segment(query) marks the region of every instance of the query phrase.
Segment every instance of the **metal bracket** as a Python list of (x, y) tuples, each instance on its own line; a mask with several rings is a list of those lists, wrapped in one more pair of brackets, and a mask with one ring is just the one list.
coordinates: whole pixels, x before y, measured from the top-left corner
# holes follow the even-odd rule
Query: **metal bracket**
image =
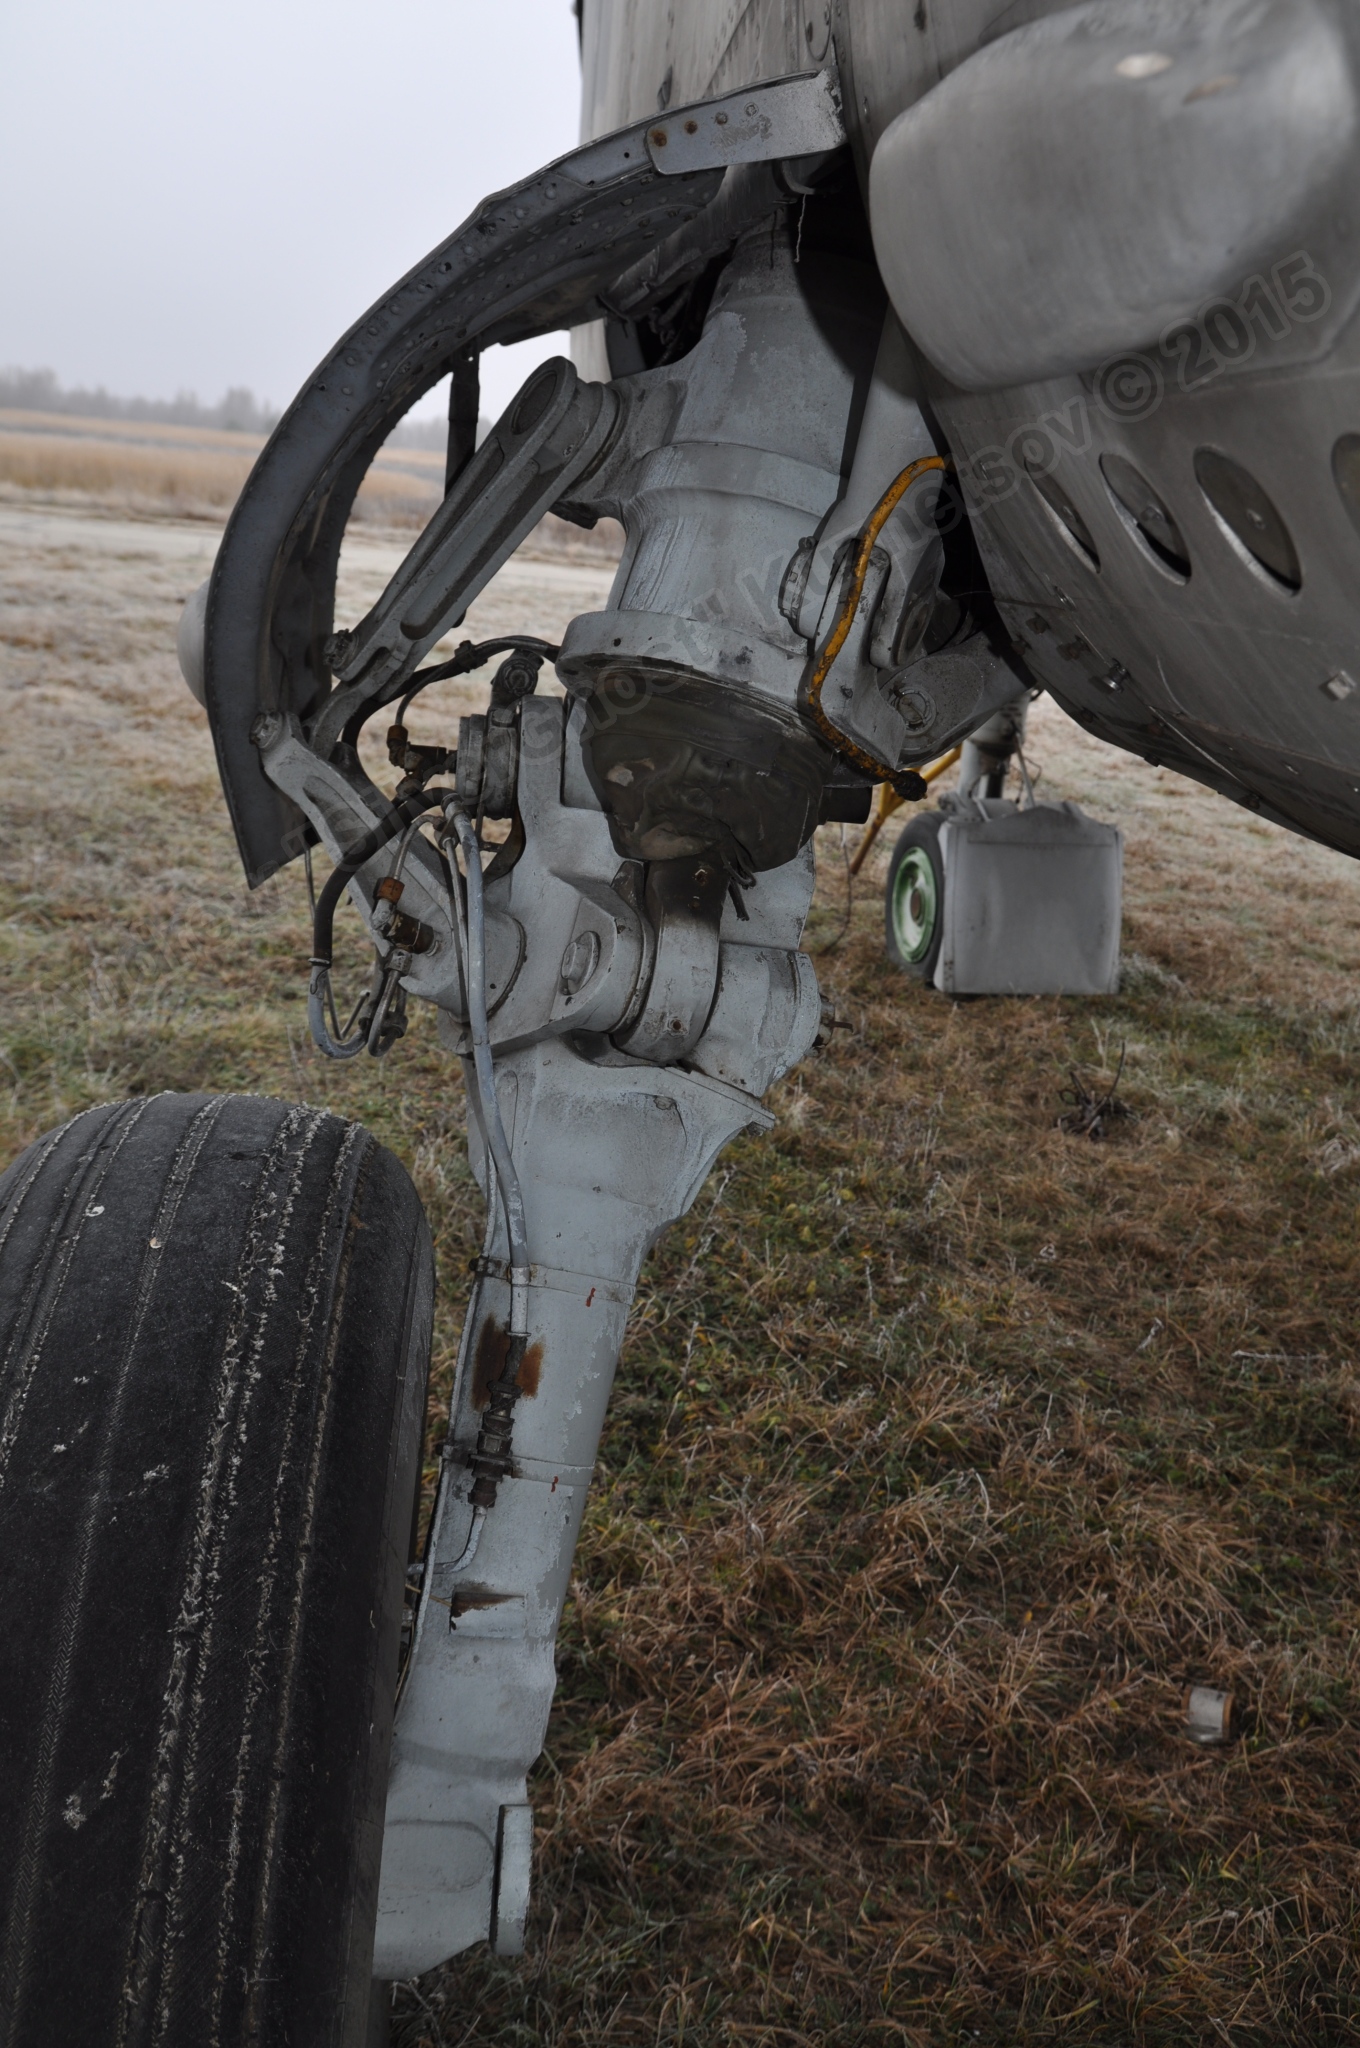
[(862, 641), (845, 649), (827, 675), (821, 703), (830, 722), (853, 743), (899, 768), (934, 759), (1015, 697), (1025, 683), (980, 633), (965, 641), (893, 671), (881, 672), (864, 663)]
[(646, 131), (646, 148), (653, 165), (664, 174), (689, 173), (727, 166), (807, 156), (837, 148), (847, 140), (839, 95), (831, 72), (824, 70), (738, 91), (709, 102), (681, 109), (652, 123)]

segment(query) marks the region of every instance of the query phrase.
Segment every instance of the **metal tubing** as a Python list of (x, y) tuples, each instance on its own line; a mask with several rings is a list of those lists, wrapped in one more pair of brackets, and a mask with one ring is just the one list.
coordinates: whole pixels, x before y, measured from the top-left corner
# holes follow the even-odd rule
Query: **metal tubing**
[(435, 807), (435, 798), (422, 793), (402, 800), (336, 864), (317, 898), (313, 921), (313, 949), (309, 984), (308, 1019), (313, 1042), (331, 1059), (349, 1059), (362, 1052), (370, 1037), (367, 1029), (339, 1042), (330, 1031), (327, 1016), (333, 948), (333, 920), (342, 892), (362, 867), (398, 833), (413, 825), (420, 815)]
[(498, 1175), (509, 1243), (512, 1290), (511, 1337), (525, 1337), (529, 1255), (523, 1196), (496, 1097), (486, 998), (485, 912), (479, 842), (471, 822), (462, 810), (450, 804), (446, 813), (462, 848), (466, 863), (466, 924), (457, 914), (462, 907), (456, 887), (454, 908), (465, 950), (464, 967), (473, 1063), (482, 1115), (483, 1131)]

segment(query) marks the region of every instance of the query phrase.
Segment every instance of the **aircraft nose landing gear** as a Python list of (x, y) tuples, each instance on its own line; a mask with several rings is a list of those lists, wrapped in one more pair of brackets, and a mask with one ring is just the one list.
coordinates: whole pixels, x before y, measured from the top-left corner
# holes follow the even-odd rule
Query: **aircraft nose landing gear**
[[(468, 1084), (470, 1153), (489, 1205), (391, 1750), (379, 1880), (377, 1854), (429, 1319), (429, 1244), (410, 1183), (362, 1131), (299, 1107), (178, 1097), (91, 1113), (21, 1162), (12, 1175), (0, 1508), (27, 1563), (9, 1597), (23, 1653), (8, 1701), (10, 1831), (18, 1848), (0, 1981), (10, 2048), (190, 2040), (358, 2048), (374, 2019), (363, 1982), (420, 1972), (478, 1940), (517, 1953), (530, 1891), (527, 1774), (540, 1750), (554, 1685), (553, 1648), (605, 1406), (641, 1261), (738, 1130), (769, 1126), (760, 1098), (818, 1039), (822, 1006), (801, 936), (818, 817), (848, 816), (878, 773), (919, 795), (915, 771), (1016, 692), (1006, 658), (946, 594), (935, 496), (943, 469), (878, 279), (828, 77), (771, 82), (596, 142), (488, 203), (345, 337), (279, 426), (234, 512), (185, 661), (206, 704), (246, 871), (256, 882), (319, 840), (336, 863), (317, 904), (308, 1014), (328, 1057), (389, 1050), (408, 998), (431, 1001)], [(555, 657), (566, 701), (533, 690), (543, 646), (513, 635), (486, 715), (462, 720), (457, 748), (413, 749), (397, 709), (390, 795), (367, 776), (358, 747), (365, 720), (491, 652), (434, 650), (545, 510), (621, 519), (629, 546), (608, 608), (574, 621)], [(455, 364), (447, 497), (369, 615), (337, 632), (333, 585), (344, 524), (367, 463), (399, 415)], [(479, 452), (462, 446), (478, 347), (603, 316), (630, 332), (639, 359), (608, 383), (587, 383), (563, 360), (537, 371)], [(330, 994), (329, 914), (346, 891), (370, 928), (379, 964), (368, 1005), (346, 1027)], [(59, 1983), (55, 1898), (88, 1931), (70, 1985)], [(52, 1609), (44, 1560), (66, 1556), (74, 1501), (78, 1573)], [(494, 854), (479, 830), (488, 816), (511, 824)]]

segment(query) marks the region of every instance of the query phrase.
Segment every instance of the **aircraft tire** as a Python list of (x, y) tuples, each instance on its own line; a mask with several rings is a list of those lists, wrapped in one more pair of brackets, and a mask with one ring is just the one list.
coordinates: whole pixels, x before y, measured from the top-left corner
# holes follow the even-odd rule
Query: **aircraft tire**
[(3, 2048), (363, 2048), (382, 2037), (369, 1981), (405, 1576), (419, 1469), (433, 1299), (433, 1256), (422, 1206), (404, 1167), (361, 1126), (315, 1108), (258, 1097), (169, 1094), (94, 1107), (36, 1142), (0, 1178), (0, 2007)]
[(915, 814), (898, 838), (892, 856), (885, 894), (885, 946), (889, 957), (907, 976), (928, 984), (933, 980), (943, 933), (945, 877), (940, 844), (941, 817), (933, 811)]

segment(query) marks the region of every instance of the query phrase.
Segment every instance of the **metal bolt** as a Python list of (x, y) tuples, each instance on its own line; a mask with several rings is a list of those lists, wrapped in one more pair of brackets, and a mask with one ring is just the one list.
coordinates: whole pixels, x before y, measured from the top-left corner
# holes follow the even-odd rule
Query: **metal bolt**
[(574, 996), (584, 987), (594, 974), (600, 958), (600, 941), (594, 932), (587, 931), (578, 934), (568, 945), (562, 958), (560, 974), (563, 993)]
[(935, 720), (936, 708), (933, 699), (922, 689), (910, 689), (902, 692), (898, 700), (898, 710), (908, 729), (914, 731), (926, 730)]

